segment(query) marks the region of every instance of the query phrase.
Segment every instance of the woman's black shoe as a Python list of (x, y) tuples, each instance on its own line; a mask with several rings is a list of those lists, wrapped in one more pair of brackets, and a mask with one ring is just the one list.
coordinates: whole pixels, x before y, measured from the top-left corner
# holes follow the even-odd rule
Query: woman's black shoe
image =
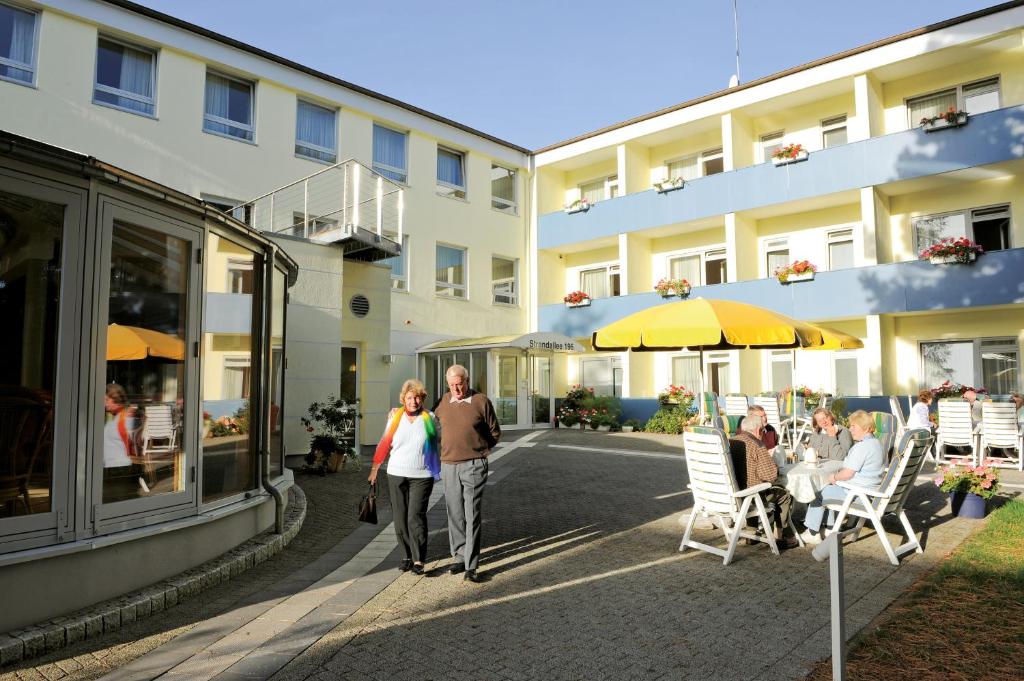
[(399, 571), (406, 572), (410, 570), (412, 566), (412, 561), (409, 559), (402, 559), (398, 568)]

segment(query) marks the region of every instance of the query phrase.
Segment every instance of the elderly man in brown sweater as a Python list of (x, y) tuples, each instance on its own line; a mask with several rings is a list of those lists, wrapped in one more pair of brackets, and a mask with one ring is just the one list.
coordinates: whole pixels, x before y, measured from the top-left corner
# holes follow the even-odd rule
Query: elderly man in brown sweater
[(746, 472), (746, 486), (750, 487), (761, 483), (770, 483), (772, 487), (760, 493), (764, 500), (775, 505), (775, 530), (779, 549), (789, 549), (798, 545), (796, 538), (792, 533), (790, 522), (792, 510), (792, 494), (777, 482), (778, 476), (778, 468), (774, 461), (770, 452), (762, 440), (765, 424), (760, 415), (749, 414), (741, 421), (741, 430), (734, 435), (732, 441), (742, 443), (745, 449)]
[(494, 408), (488, 397), (469, 388), (468, 371), (462, 365), (453, 365), (445, 372), (449, 391), (442, 396), (434, 410), (441, 427), (441, 474), (447, 509), (450, 546), (453, 562), (449, 569), (451, 574), (465, 573), (464, 579), (474, 583), (482, 580), (477, 574), (481, 542), (482, 498), (488, 472), (487, 455), (497, 443), (501, 433)]

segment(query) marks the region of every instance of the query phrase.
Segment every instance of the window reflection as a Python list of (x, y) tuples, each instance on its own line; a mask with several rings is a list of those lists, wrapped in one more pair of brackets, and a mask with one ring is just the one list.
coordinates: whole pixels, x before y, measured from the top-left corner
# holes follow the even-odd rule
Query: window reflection
[(255, 313), (257, 302), (259, 262), (252, 251), (216, 234), (210, 234), (208, 242), (207, 305), (203, 337), (203, 366), (202, 401), (204, 422), (203, 435), (203, 501), (208, 502), (252, 489), (257, 485), (256, 431), (251, 429), (250, 408), (258, 368), (254, 360), (255, 340), (259, 337), (254, 325), (260, 316)]
[(269, 422), (270, 426), (270, 447), (271, 457), (270, 472), (272, 476), (281, 474), (283, 470), (284, 449), (283, 430), (284, 364), (285, 293), (287, 284), (285, 274), (275, 268), (273, 276), (271, 317), (270, 404)]
[(0, 518), (51, 511), (53, 467), (53, 402), (56, 365), (64, 210), (62, 206), (0, 191), (0, 317), (4, 323), (4, 333), (0, 334), (0, 433)]
[(103, 459), (104, 465), (103, 499), (105, 503), (176, 492), (184, 490), (182, 431), (187, 303), (190, 246), (188, 241), (143, 227), (115, 222), (112, 235), (106, 359), (106, 385), (104, 397)]

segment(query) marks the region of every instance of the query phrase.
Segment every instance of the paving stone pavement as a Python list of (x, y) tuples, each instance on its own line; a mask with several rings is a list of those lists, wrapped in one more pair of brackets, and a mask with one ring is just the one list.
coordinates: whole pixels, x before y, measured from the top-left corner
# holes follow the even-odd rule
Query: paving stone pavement
[[(393, 570), (397, 558), (389, 528), (339, 569), (313, 580), (314, 569), (293, 573), (287, 596), (272, 603), (285, 610), (249, 629), (260, 641), (254, 646), (240, 606), (221, 615), (222, 628), (175, 639), (123, 667), (110, 678), (151, 678), (169, 669), (166, 678), (273, 679), (678, 679), (798, 679), (829, 652), (828, 568), (800, 549), (774, 557), (765, 546), (739, 546), (734, 564), (723, 568), (720, 558), (693, 550), (678, 554), (683, 512), (690, 504), (679, 438), (586, 433), (562, 430), (540, 432), (493, 464), (484, 503), (484, 551), (480, 573), (489, 581), (475, 585), (447, 573), (448, 555), (443, 503), (431, 510), (430, 574), (421, 577)], [(925, 554), (905, 557), (898, 569), (890, 565), (871, 531), (845, 549), (849, 632), (851, 636), (883, 610), (900, 593), (980, 525), (976, 522), (951, 519), (944, 496), (923, 476), (910, 500), (912, 523), (923, 536)], [(252, 592), (249, 607), (262, 606), (281, 591)], [(721, 534), (704, 529), (696, 539), (722, 545)], [(52, 678), (39, 668), (18, 678)], [(303, 575), (311, 587), (295, 589)]]

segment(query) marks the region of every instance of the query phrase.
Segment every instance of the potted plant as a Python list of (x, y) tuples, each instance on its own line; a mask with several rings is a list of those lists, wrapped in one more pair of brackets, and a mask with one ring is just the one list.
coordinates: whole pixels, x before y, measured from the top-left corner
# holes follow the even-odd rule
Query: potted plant
[(960, 398), (966, 391), (973, 391), (979, 395), (987, 395), (988, 391), (984, 388), (980, 387), (976, 388), (946, 380), (943, 384), (930, 389), (935, 399), (950, 398)]
[(968, 113), (950, 106), (948, 110), (933, 117), (923, 117), (919, 123), (926, 133), (946, 128), (959, 127), (965, 125), (968, 119)]
[(929, 260), (933, 264), (947, 264), (958, 263), (965, 264), (975, 261), (977, 256), (984, 253), (984, 248), (965, 237), (942, 239), (921, 251), (920, 258)]
[(579, 213), (588, 211), (590, 207), (590, 201), (584, 197), (576, 200), (564, 207), (565, 213), (570, 214)]
[(557, 414), (558, 421), (563, 425), (569, 428), (583, 423), (582, 412), (584, 408), (584, 402), (593, 396), (593, 389), (585, 387), (579, 384), (574, 384), (568, 391), (565, 397), (562, 401)]
[(622, 425), (622, 432), (628, 432), (641, 431), (643, 424), (639, 420), (631, 418), (626, 420)]
[(792, 143), (776, 149), (771, 156), (772, 163), (776, 166), (789, 164), (807, 160), (809, 156), (808, 152), (800, 143)]
[(564, 296), (563, 300), (567, 308), (583, 307), (589, 306), (592, 300), (590, 295), (581, 291), (574, 291)]
[(355, 421), (357, 414), (357, 405), (340, 398), (336, 399), (331, 395), (324, 403), (316, 402), (311, 403), (307, 411), (307, 416), (299, 419), (311, 435), (310, 450), (306, 457), (306, 469), (321, 475), (335, 472), (349, 463), (355, 471), (359, 469), (361, 463), (353, 448), (346, 443), (350, 441), (355, 443)]
[(680, 189), (684, 186), (685, 182), (682, 176), (671, 178), (654, 183), (654, 187), (658, 193), (665, 193)]
[(812, 280), (817, 270), (815, 265), (806, 260), (801, 260), (776, 268), (774, 274), (780, 283), (786, 284), (794, 282)]
[(965, 459), (940, 468), (934, 482), (943, 492), (949, 493), (953, 512), (956, 517), (982, 518), (986, 515), (986, 502), (998, 493), (999, 482), (997, 470), (990, 465), (991, 461), (984, 461), (978, 466), (972, 465), (969, 460)]
[(794, 393), (798, 397), (802, 397), (806, 408), (811, 409), (817, 408), (820, 403), (822, 394), (813, 390), (806, 386), (786, 386), (780, 393), (780, 398), (784, 401), (787, 399), (790, 393)]
[(658, 394), (658, 400), (661, 405), (667, 405), (678, 406), (684, 411), (688, 411), (692, 405), (695, 397), (694, 393), (684, 386), (670, 385), (667, 388)]
[(691, 288), (690, 283), (685, 279), (680, 279), (660, 278), (653, 289), (664, 298), (668, 298), (677, 295), (682, 298), (689, 295)]

